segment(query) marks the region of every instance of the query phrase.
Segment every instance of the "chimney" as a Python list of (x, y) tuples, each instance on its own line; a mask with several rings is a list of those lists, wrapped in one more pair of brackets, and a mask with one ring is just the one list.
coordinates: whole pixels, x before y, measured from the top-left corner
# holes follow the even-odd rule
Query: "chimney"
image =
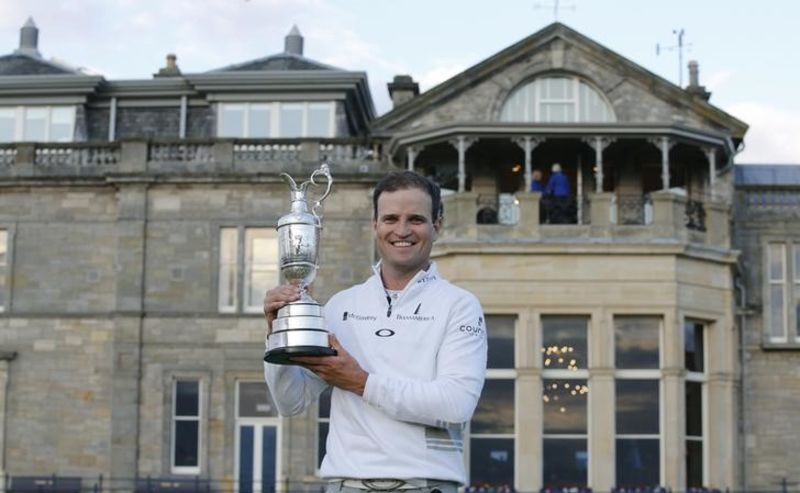
[(686, 87), (686, 91), (702, 98), (707, 101), (709, 100), (711, 93), (705, 90), (705, 86), (701, 86), (699, 83), (699, 65), (697, 61), (693, 60), (688, 63), (689, 77), (689, 85)]
[(296, 25), (294, 25), (291, 30), (289, 34), (285, 38), (285, 53), (290, 54), (301, 56), (303, 55), (303, 46), (304, 40)]
[(166, 66), (159, 69), (158, 73), (154, 74), (154, 77), (163, 77), (180, 76), (181, 72), (177, 64), (177, 57), (174, 53), (170, 53), (166, 55)]
[(419, 84), (413, 81), (412, 77), (409, 75), (396, 75), (393, 81), (387, 84), (389, 93), (393, 103), (393, 108), (395, 108), (419, 95)]
[(31, 16), (27, 21), (21, 29), (20, 32), (20, 44), (19, 49), (15, 50), (14, 54), (21, 54), (37, 58), (41, 58), (41, 54), (38, 50), (38, 30)]

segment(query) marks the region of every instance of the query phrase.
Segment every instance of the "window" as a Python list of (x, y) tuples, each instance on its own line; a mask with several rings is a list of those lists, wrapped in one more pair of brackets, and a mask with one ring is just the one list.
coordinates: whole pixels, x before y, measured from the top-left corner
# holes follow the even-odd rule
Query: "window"
[(543, 316), (542, 321), (542, 332), (543, 392), (543, 487), (548, 488), (582, 488), (587, 486), (588, 474), (587, 406), (588, 400), (588, 318), (581, 316)]
[(508, 122), (541, 122), (558, 123), (581, 122), (615, 122), (613, 110), (603, 95), (585, 81), (572, 76), (559, 76), (538, 78), (516, 89), (505, 102), (501, 111), (500, 120)]
[(7, 281), (8, 265), (8, 231), (0, 229), (0, 312), (5, 312), (8, 301)]
[(486, 315), (486, 325), (488, 340), (487, 374), (482, 394), (470, 425), (469, 455), (470, 475), (470, 486), (513, 490), (515, 451), (515, 333), (516, 317), (511, 315)]
[(767, 339), (772, 343), (800, 342), (800, 241), (780, 243), (768, 243), (767, 248), (767, 291), (766, 296), (768, 300), (767, 319)]
[(277, 232), (272, 228), (241, 228), (225, 227), (220, 229), (219, 266), (218, 299), (218, 308), (221, 313), (232, 313), (240, 311), (247, 313), (259, 313), (262, 309), (263, 297), (266, 290), (278, 284), (278, 255)]
[(616, 486), (622, 488), (656, 486), (660, 484), (660, 337), (661, 318), (649, 316), (615, 316), (614, 320), (615, 340), (615, 381), (616, 398), (615, 402), (616, 444)]
[(201, 409), (200, 404), (201, 400), (199, 380), (178, 379), (174, 382), (173, 387), (172, 410), (173, 408), (171, 434), (172, 438), (171, 467), (173, 473), (186, 474), (199, 474), (200, 470), (201, 416)]
[(704, 339), (705, 327), (702, 322), (688, 320), (684, 321), (684, 346), (686, 377), (686, 470), (687, 488), (703, 488), (703, 477), (704, 428), (703, 423), (704, 410), (705, 362)]
[[(267, 102), (265, 103), (221, 103), (219, 109), (218, 136), (236, 138), (291, 138), (314, 137), (330, 138), (334, 136), (334, 102), (295, 102), (289, 103)], [(0, 114), (0, 131), (2, 131), (2, 118)]]
[(75, 117), (75, 106), (19, 106), (17, 107), (0, 107), (0, 142), (25, 141), (50, 142), (69, 142), (73, 140)]

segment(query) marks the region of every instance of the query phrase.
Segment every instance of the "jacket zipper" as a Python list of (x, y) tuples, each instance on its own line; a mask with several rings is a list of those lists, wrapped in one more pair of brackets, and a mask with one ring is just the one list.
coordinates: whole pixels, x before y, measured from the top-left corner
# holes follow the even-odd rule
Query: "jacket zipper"
[(392, 307), (392, 301), (391, 297), (387, 292), (386, 296), (388, 304), (388, 307), (386, 317), (389, 318), (391, 317)]

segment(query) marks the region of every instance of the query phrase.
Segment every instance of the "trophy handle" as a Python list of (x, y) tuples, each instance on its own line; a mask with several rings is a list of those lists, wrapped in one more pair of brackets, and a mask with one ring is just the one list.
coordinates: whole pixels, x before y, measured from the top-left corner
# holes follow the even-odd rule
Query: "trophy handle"
[[(284, 179), (284, 181), (289, 184), (291, 192), (296, 192), (300, 190), (297, 185), (295, 181), (289, 174), (284, 172), (279, 175)], [(305, 187), (308, 183), (301, 185), (302, 191), (305, 191)]]
[(328, 165), (324, 163), (317, 169), (313, 172), (310, 178), (310, 183), (316, 186), (319, 184), (315, 179), (318, 175), (324, 176), (326, 180), (326, 190), (322, 196), (315, 200), (311, 210), (312, 214), (319, 219), (319, 216), (317, 210), (321, 205), (322, 201), (330, 194), (333, 180)]

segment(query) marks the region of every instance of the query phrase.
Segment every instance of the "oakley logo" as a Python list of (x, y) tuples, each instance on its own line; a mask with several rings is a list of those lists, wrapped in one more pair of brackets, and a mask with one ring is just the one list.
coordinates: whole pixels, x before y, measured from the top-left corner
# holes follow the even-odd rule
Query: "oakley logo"
[(390, 337), (394, 335), (395, 335), (395, 331), (392, 330), (387, 328), (383, 328), (375, 332), (375, 335), (379, 337)]

